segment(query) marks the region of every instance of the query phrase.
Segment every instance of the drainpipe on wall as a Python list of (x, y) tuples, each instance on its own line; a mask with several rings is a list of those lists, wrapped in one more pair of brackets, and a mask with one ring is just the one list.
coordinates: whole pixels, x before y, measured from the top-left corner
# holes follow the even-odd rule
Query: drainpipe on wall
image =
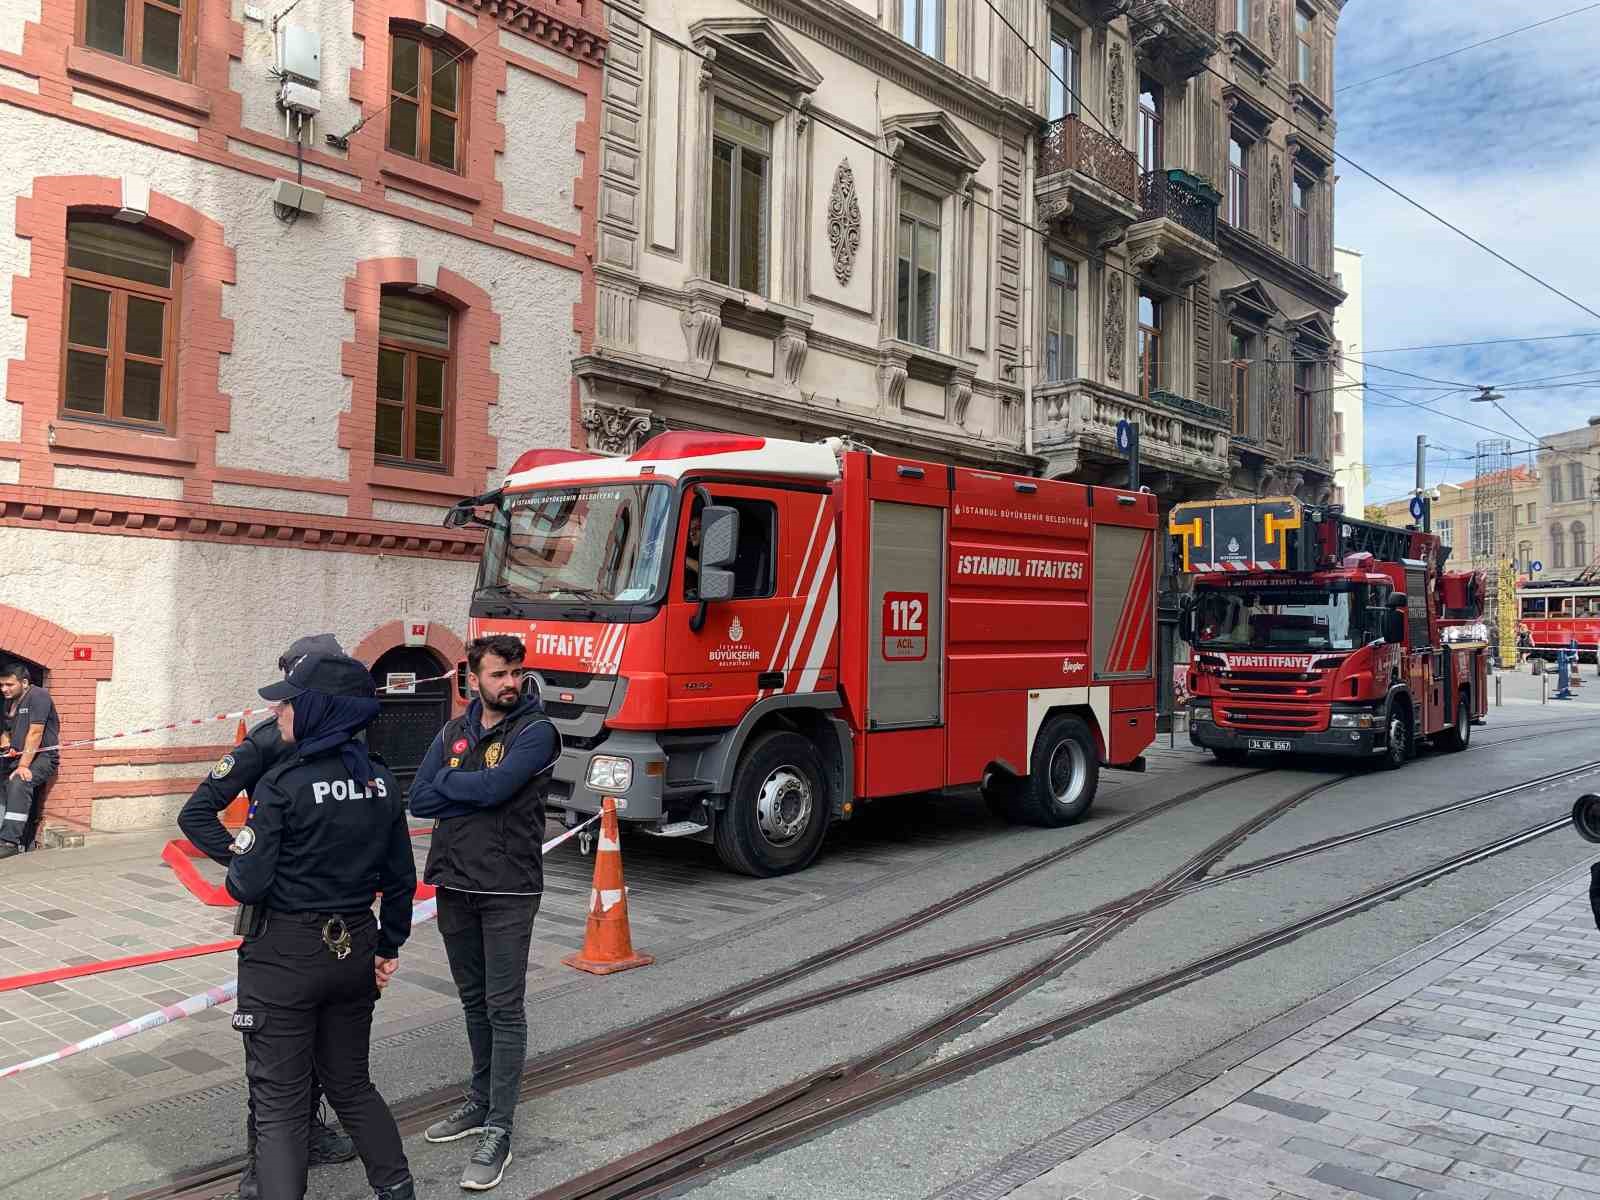
[(1035, 216), (1034, 187), (1035, 152), (1036, 138), (1030, 137), (1026, 141), (1024, 183), (1022, 208), (1024, 217), (1021, 233), (1023, 241), (1023, 279), (1020, 319), (1022, 323), (1021, 352), (1019, 367), (1023, 374), (1025, 452), (1031, 456), (1034, 452), (1034, 430), (1032, 372), (1030, 362), (1036, 348), (1032, 345), (1033, 326), (1031, 309), (1034, 275), (1034, 244), (1037, 236), (1033, 228)]

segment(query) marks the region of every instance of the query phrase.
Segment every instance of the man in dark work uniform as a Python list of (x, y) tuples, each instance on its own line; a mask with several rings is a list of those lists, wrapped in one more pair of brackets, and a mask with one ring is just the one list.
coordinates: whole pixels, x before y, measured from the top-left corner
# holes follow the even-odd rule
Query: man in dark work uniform
[[(291, 753), (279, 734), (277, 718), (270, 718), (251, 729), (244, 740), (221, 758), (185, 804), (176, 820), (187, 840), (220, 865), (227, 868), (233, 858), (230, 848), (235, 834), (222, 823), (222, 814), (242, 791), (254, 798), (255, 788), (263, 776)], [(346, 1162), (357, 1156), (353, 1141), (326, 1123), (321, 1116), (322, 1089), (313, 1069), (307, 1161), (312, 1167)], [(255, 1096), (252, 1092), (247, 1099), (247, 1164), (239, 1184), (239, 1200), (257, 1200), (259, 1193), (255, 1164), (257, 1137)], [(305, 654), (318, 653), (341, 655), (343, 650), (331, 633), (297, 639), (279, 660), (279, 669), (287, 673), (289, 665)]]

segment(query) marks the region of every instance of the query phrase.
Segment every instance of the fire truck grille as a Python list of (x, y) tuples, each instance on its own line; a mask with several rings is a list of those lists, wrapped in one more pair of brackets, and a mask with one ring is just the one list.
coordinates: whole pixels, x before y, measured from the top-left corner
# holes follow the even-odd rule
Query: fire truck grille
[(542, 706), (546, 715), (554, 720), (575, 720), (583, 716), (587, 710), (585, 705), (545, 700)]
[(535, 672), (546, 687), (574, 690), (584, 688), (596, 677), (592, 674), (584, 673), (553, 671), (540, 669)]
[(1324, 720), (1319, 714), (1297, 710), (1275, 710), (1227, 707), (1221, 711), (1221, 716), (1229, 725), (1244, 729), (1291, 731), (1320, 729)]

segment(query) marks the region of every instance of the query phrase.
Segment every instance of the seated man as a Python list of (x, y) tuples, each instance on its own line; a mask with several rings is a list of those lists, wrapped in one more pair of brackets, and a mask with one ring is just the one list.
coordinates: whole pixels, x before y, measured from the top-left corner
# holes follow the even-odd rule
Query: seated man
[(4, 813), (0, 820), (0, 860), (21, 853), (33, 809), (39, 796), (56, 771), (58, 763), (59, 718), (49, 694), (42, 688), (31, 684), (27, 666), (17, 662), (0, 663), (0, 695), (3, 699), (3, 723), (8, 738), (4, 761), (9, 769), (4, 782)]

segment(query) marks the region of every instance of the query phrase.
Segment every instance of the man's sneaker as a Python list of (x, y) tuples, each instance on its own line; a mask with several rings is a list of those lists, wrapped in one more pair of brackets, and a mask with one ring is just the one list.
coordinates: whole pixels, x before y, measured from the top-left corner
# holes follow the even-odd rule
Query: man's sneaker
[(319, 1115), (312, 1120), (308, 1140), (308, 1165), (313, 1167), (348, 1162), (357, 1157), (357, 1150), (352, 1139), (329, 1125)]
[(471, 1156), (460, 1181), (460, 1186), (465, 1189), (479, 1191), (492, 1189), (500, 1183), (506, 1168), (512, 1159), (509, 1130), (491, 1126), (484, 1129), (477, 1147)]
[(379, 1190), (375, 1193), (375, 1200), (416, 1200), (414, 1180), (408, 1179), (403, 1183)]
[(487, 1104), (481, 1104), (469, 1097), (448, 1115), (427, 1127), (424, 1138), (430, 1143), (443, 1143), (452, 1142), (471, 1135), (483, 1133), (487, 1110)]
[(237, 1193), (238, 1200), (260, 1200), (261, 1195), (256, 1173), (254, 1159), (249, 1159), (241, 1175)]

